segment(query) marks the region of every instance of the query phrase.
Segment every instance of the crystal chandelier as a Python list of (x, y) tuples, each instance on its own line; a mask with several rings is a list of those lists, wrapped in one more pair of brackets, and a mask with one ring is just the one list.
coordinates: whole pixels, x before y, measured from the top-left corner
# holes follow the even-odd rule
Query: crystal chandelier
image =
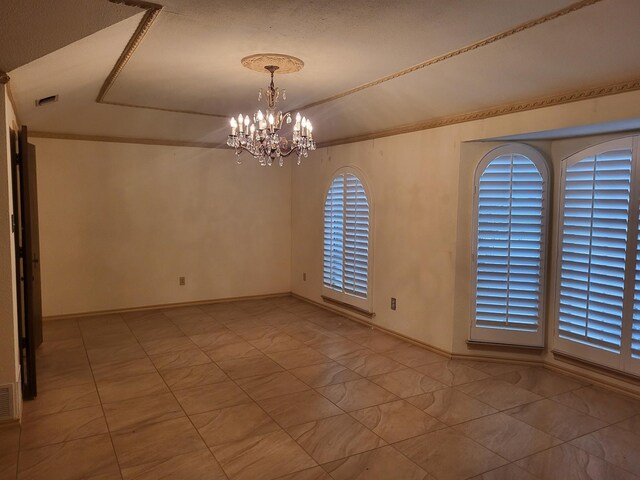
[[(265, 93), (260, 89), (258, 96), (258, 102), (265, 96), (267, 107), (265, 112), (258, 110), (252, 117), (241, 114), (230, 120), (231, 132), (227, 140), (227, 145), (234, 148), (239, 163), (241, 163), (240, 155), (245, 151), (249, 152), (263, 166), (271, 166), (275, 160), (282, 167), (284, 158), (292, 154), (297, 154), (297, 163), (300, 164), (302, 157), (308, 157), (308, 152), (316, 149), (312, 134), (313, 128), (311, 122), (298, 112), (295, 117), (292, 139), (288, 140), (280, 131), (284, 123), (291, 124), (293, 120), (290, 112), (276, 111), (281, 92), (279, 88), (274, 86), (274, 74), (280, 67), (273, 65), (268, 65), (264, 67), (271, 74), (271, 82)], [(286, 101), (286, 91), (282, 90), (282, 99)]]

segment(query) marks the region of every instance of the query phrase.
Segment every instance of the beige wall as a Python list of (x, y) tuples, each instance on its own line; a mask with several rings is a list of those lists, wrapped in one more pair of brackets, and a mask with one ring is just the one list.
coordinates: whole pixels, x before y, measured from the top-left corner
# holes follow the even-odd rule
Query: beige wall
[[(31, 139), (37, 148), (42, 284), (44, 316), (50, 316), (154, 305), (286, 292), (290, 289), (290, 167), (260, 167), (245, 157), (243, 165), (237, 165), (232, 150), (223, 150), (44, 139)], [(178, 276), (186, 276), (186, 286), (178, 286)]]
[[(322, 273), (322, 207), (326, 188), (334, 171), (345, 166), (355, 166), (361, 169), (368, 179), (376, 209), (372, 258), (374, 266), (372, 293), (375, 314), (374, 323), (446, 351), (465, 354), (470, 353), (466, 344), (469, 332), (470, 244), (473, 172), (482, 155), (493, 146), (468, 147), (466, 141), (640, 118), (640, 91), (584, 101), (402, 135), (322, 149), (301, 168), (293, 168), (292, 205), (292, 292), (321, 303)], [(390, 297), (397, 297), (398, 307), (396, 312), (390, 310)], [(550, 148), (548, 141), (533, 144), (544, 151)], [(307, 282), (302, 280), (303, 271), (307, 273)]]
[[(450, 299), (454, 277), (456, 216), (449, 213), (457, 208), (456, 186), (458, 175), (457, 165), (444, 161), (456, 148), (453, 137), (445, 141), (439, 131), (432, 130), (421, 133), (319, 150), (302, 168), (295, 169), (292, 195), (293, 241), (293, 258), (292, 285), (295, 293), (320, 302), (322, 279), (323, 198), (333, 175), (338, 168), (347, 165), (357, 167), (366, 175), (370, 199), (374, 206), (371, 292), (376, 323), (409, 336), (422, 339), (437, 347), (449, 350), (452, 333), (453, 303), (439, 299)], [(394, 312), (388, 307), (392, 296), (397, 298), (398, 309)], [(307, 274), (307, 282), (302, 281), (303, 272)]]
[[(362, 170), (374, 205), (371, 288), (375, 323), (449, 352), (460, 354), (481, 353), (468, 350), (469, 314), (471, 188), (475, 166), (492, 144), (469, 144), (473, 140), (640, 118), (640, 91), (407, 134), (318, 150), (299, 167), (262, 169), (250, 162), (237, 167), (230, 151), (37, 139), (44, 307), (45, 316), (290, 291), (321, 303), (322, 281), (322, 209), (325, 191), (335, 171), (347, 165)], [(532, 143), (549, 156), (550, 142)], [(390, 297), (398, 298), (398, 311), (389, 310)], [(178, 287), (177, 276), (187, 276), (187, 287)]]
[[(7, 93), (7, 85), (0, 85), (0, 385), (14, 384), (14, 392), (19, 399), (19, 368), (16, 300), (14, 236), (11, 227), (11, 217), (13, 210), (11, 176), (10, 137), (10, 130), (17, 130), (17, 120)], [(20, 412), (20, 405), (14, 413), (17, 418)]]

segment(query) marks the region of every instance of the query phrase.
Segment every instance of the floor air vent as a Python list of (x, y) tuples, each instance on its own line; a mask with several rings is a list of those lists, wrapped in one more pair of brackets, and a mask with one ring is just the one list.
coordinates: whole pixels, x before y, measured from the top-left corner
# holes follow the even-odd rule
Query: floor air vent
[(13, 419), (13, 386), (10, 384), (6, 385), (0, 385), (0, 421), (4, 420)]

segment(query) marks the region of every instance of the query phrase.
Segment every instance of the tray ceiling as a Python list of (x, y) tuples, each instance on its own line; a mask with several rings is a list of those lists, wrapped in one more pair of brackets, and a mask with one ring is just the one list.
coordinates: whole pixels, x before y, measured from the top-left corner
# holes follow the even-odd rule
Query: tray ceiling
[[(306, 63), (302, 72), (276, 76), (276, 84), (287, 89), (288, 99), (283, 106), (292, 110), (314, 103), (304, 111), (314, 119), (314, 133), (319, 142), (331, 142), (346, 137), (363, 136), (417, 122), (425, 122), (507, 104), (532, 100), (602, 85), (640, 79), (640, 58), (635, 47), (640, 43), (640, 11), (635, 0), (606, 0), (574, 3), (562, 0), (484, 0), (406, 0), (395, 2), (364, 0), (344, 1), (275, 1), (266, 21), (262, 13), (263, 2), (243, 2), (195, 0), (168, 0), (106, 93), (103, 104), (95, 102), (97, 94), (144, 17), (144, 10), (104, 2), (100, 5), (137, 14), (9, 72), (21, 120), (35, 131), (220, 144), (226, 139), (228, 115), (253, 111), (257, 106), (256, 90), (267, 85), (268, 77), (241, 67), (240, 58), (258, 52), (283, 52), (300, 58)], [(349, 94), (350, 90), (432, 59), (434, 63)], [(36, 109), (34, 99), (59, 93), (60, 102)]]
[(80, 39), (92, 34), (138, 13), (135, 9), (121, 5), (115, 5), (102, 0), (1, 0), (0, 5), (0, 71), (8, 72)]

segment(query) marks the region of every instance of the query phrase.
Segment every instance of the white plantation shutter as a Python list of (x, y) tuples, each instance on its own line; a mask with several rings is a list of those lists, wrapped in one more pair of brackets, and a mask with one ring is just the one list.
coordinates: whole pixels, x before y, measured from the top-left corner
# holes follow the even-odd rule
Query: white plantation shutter
[(368, 297), (369, 245), (369, 204), (363, 184), (356, 176), (350, 173), (343, 173), (336, 176), (331, 184), (325, 201), (324, 222), (324, 286), (332, 290), (364, 299)]
[(344, 288), (345, 292), (361, 297), (367, 297), (368, 263), (369, 223), (369, 207), (366, 194), (363, 186), (359, 179), (353, 175), (347, 173), (346, 178), (345, 247), (344, 252), (344, 267), (345, 273)]
[[(640, 248), (637, 248), (636, 254), (635, 265), (633, 305), (633, 312), (631, 338), (631, 357), (640, 361)], [(640, 218), (638, 224), (639, 226), (636, 238), (637, 244), (640, 244)]]
[(341, 292), (343, 288), (343, 263), (344, 241), (344, 207), (345, 203), (344, 180), (344, 176), (340, 175), (333, 180), (326, 197), (324, 209), (324, 256), (323, 279), (325, 285)]
[(517, 145), (502, 147), (491, 153), (491, 160), (481, 172), (476, 185), (477, 230), (475, 260), (476, 273), (475, 318), (472, 327), (472, 339), (505, 343), (538, 344), (542, 341), (540, 319), (541, 315), (545, 236), (546, 177), (542, 175), (541, 170), (547, 175), (544, 166), (539, 167), (530, 157), (539, 156), (536, 152), (526, 152), (528, 156), (515, 152)]
[(630, 147), (585, 156), (577, 161), (567, 160), (564, 180), (558, 334), (561, 338), (613, 353), (620, 353), (621, 346), (628, 222), (630, 197), (632, 154)]

